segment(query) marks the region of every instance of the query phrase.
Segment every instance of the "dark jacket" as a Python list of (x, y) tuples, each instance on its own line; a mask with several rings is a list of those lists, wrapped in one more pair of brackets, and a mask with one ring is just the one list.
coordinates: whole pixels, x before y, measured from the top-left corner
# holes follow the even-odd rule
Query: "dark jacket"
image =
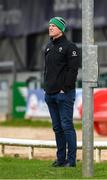
[(45, 50), (45, 64), (44, 79), (45, 91), (49, 94), (56, 93), (62, 90), (65, 92), (75, 88), (75, 83), (77, 78), (79, 63), (79, 53), (78, 49), (75, 44), (72, 43), (68, 41), (64, 35), (58, 38), (59, 39), (51, 40), (50, 42), (47, 46)]

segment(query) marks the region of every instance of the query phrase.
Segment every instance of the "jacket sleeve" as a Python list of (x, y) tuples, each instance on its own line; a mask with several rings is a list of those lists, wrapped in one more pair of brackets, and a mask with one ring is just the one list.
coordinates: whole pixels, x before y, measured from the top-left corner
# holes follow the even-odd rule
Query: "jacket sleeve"
[(65, 81), (64, 85), (65, 89), (70, 89), (70, 87), (74, 87), (75, 89), (75, 83), (77, 78), (78, 70), (80, 62), (80, 55), (79, 50), (75, 44), (71, 44), (68, 46), (67, 55), (67, 67), (65, 75)]

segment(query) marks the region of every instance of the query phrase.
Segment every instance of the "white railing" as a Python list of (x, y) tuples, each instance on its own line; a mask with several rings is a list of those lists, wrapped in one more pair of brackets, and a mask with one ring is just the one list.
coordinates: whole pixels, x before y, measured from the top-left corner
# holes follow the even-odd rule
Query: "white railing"
[[(22, 139), (6, 138), (0, 138), (1, 152), (1, 156), (4, 156), (5, 154), (5, 147), (6, 145), (11, 146), (24, 146), (28, 147), (28, 158), (31, 159), (33, 158), (34, 154), (34, 149), (35, 147), (42, 148), (56, 148), (56, 142), (53, 140), (36, 140), (26, 139)], [(100, 162), (101, 160), (101, 150), (103, 149), (107, 149), (107, 142), (105, 141), (96, 141), (94, 142), (95, 158), (96, 162)], [(82, 151), (82, 141), (78, 141), (77, 144), (77, 149), (81, 149)]]

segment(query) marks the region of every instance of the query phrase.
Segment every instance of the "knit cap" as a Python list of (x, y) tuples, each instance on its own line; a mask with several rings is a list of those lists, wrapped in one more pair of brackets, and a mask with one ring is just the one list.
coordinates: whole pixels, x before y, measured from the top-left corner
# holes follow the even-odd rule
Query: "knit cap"
[(49, 24), (53, 24), (57, 26), (62, 32), (64, 32), (66, 27), (66, 23), (64, 19), (61, 17), (54, 17), (50, 19)]

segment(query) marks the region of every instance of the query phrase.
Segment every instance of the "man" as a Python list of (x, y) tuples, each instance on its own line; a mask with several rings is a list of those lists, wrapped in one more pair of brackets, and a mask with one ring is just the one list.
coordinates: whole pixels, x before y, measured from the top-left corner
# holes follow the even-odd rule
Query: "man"
[(55, 17), (49, 20), (49, 31), (50, 41), (47, 46), (45, 50), (45, 70), (44, 74), (45, 94), (45, 100), (48, 106), (50, 114), (52, 121), (53, 129), (55, 133), (56, 142), (57, 146), (57, 159), (52, 165), (52, 166), (57, 167), (75, 167), (76, 165), (76, 134), (73, 123), (73, 109), (75, 97), (75, 83), (77, 78), (79, 62), (79, 54), (76, 45), (68, 41), (65, 36), (64, 33), (66, 25), (64, 19), (60, 17)]

